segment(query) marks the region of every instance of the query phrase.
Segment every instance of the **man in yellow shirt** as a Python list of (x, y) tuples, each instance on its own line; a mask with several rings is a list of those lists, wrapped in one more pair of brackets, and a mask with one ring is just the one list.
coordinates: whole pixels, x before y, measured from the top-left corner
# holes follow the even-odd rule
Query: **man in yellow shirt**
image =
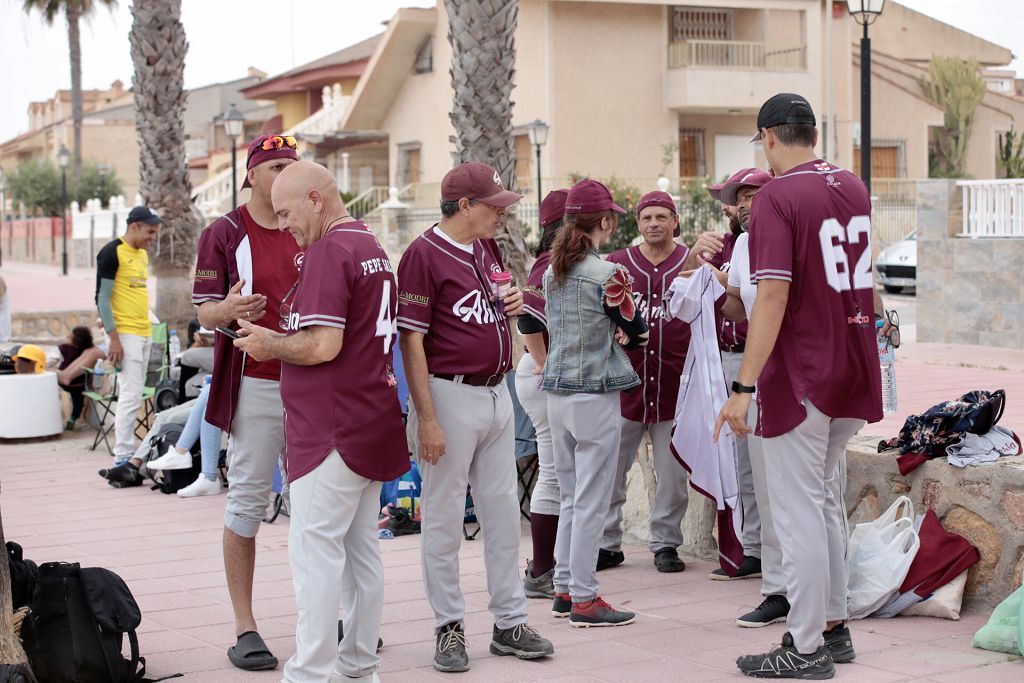
[[(151, 339), (148, 288), (149, 266), (146, 248), (156, 240), (161, 218), (147, 206), (137, 206), (128, 214), (126, 234), (104, 246), (97, 256), (96, 301), (109, 341), (108, 360), (120, 369), (118, 384), (118, 398), (115, 416), (115, 444), (113, 451), (117, 465), (126, 463), (135, 450), (135, 418), (142, 401), (142, 394), (149, 357)], [(141, 477), (135, 476), (122, 484), (137, 485), (142, 483)]]

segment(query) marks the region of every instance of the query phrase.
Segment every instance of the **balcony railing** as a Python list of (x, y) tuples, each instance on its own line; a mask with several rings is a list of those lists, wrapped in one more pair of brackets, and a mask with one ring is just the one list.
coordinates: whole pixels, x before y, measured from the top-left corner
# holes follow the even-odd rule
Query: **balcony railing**
[(717, 40), (687, 40), (669, 43), (668, 68), (705, 67), (776, 70), (806, 70), (806, 46), (775, 48), (759, 42), (727, 41)]
[(958, 181), (957, 185), (962, 188), (963, 198), (963, 227), (962, 236), (975, 238), (1024, 237), (1024, 180), (1011, 179), (1009, 180), (992, 180)]

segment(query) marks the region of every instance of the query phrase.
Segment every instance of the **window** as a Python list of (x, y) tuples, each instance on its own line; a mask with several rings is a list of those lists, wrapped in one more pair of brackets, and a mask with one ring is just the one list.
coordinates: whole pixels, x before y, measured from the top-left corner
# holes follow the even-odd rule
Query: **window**
[[(905, 156), (905, 141), (897, 139), (873, 139), (871, 149), (871, 178), (903, 178), (907, 176)], [(854, 147), (854, 157), (853, 172), (859, 176), (861, 172), (861, 166), (860, 147)]]
[(433, 42), (431, 37), (426, 40), (419, 50), (416, 56), (413, 68), (414, 73), (419, 74), (428, 73), (433, 71)]
[(681, 178), (703, 177), (706, 173), (706, 168), (704, 150), (704, 130), (683, 128), (679, 132), (679, 174)]
[(733, 26), (733, 18), (732, 11), (727, 9), (684, 7), (673, 7), (670, 29), (670, 38), (672, 42), (691, 40), (716, 40), (723, 41), (732, 40)]
[(399, 189), (411, 184), (421, 183), (421, 145), (418, 141), (413, 143), (405, 143), (398, 145), (398, 174), (397, 178)]

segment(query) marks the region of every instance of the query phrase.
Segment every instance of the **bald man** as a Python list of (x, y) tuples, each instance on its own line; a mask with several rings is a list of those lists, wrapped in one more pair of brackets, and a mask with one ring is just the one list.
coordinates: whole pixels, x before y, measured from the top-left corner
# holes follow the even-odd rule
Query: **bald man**
[[(256, 361), (277, 357), (282, 363), (281, 394), (285, 410), (286, 456), (291, 499), (289, 550), (297, 607), (296, 652), (285, 667), (283, 680), (290, 683), (334, 680), (332, 676), (377, 682), (377, 647), (383, 601), (383, 569), (376, 536), (381, 482), (397, 478), (409, 469), (409, 454), (392, 364), (397, 302), (396, 283), (387, 254), (366, 225), (353, 219), (345, 208), (333, 178), (323, 166), (301, 160), (283, 171), (272, 186), (272, 201), (280, 230), (289, 232), (306, 252), (292, 306), (282, 311), (287, 333), (278, 333), (239, 319), (242, 337), (233, 343)], [(339, 604), (344, 608), (346, 622), (342, 642), (336, 640)]]

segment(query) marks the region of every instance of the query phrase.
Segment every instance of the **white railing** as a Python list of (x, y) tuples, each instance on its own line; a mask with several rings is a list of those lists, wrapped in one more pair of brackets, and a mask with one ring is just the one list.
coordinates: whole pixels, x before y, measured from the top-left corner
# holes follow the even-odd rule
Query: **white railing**
[(963, 227), (962, 236), (977, 238), (1011, 237), (1024, 239), (1024, 179), (1012, 179), (1008, 180), (996, 180), (958, 181), (957, 185), (962, 188), (963, 198)]
[[(281, 135), (323, 135), (331, 133), (339, 129), (352, 97), (343, 95), (339, 83), (332, 86), (324, 86), (322, 94), (323, 107), (285, 132)], [(235, 173), (238, 189), (244, 181), (246, 156), (243, 154), (238, 156), (236, 167), (233, 169), (229, 166), (194, 189), (193, 200), (204, 216), (212, 217), (222, 213), (232, 194), (232, 172)]]
[[(109, 198), (106, 209), (102, 208), (101, 199), (95, 198), (87, 201), (84, 207), (79, 207), (78, 202), (71, 202), (69, 214), (71, 226), (70, 239), (89, 239), (103, 244), (122, 235), (126, 227), (126, 218), (132, 207), (128, 204), (123, 196), (115, 196)], [(137, 197), (136, 205), (141, 203), (141, 198)]]
[(361, 193), (347, 203), (346, 208), (355, 218), (360, 219), (375, 211), (389, 196), (389, 188), (384, 186), (372, 186)]
[(668, 43), (668, 68), (705, 67), (781, 70), (799, 70), (806, 69), (806, 46), (796, 46), (779, 48), (769, 47), (766, 43), (756, 42), (713, 40), (685, 40)]

